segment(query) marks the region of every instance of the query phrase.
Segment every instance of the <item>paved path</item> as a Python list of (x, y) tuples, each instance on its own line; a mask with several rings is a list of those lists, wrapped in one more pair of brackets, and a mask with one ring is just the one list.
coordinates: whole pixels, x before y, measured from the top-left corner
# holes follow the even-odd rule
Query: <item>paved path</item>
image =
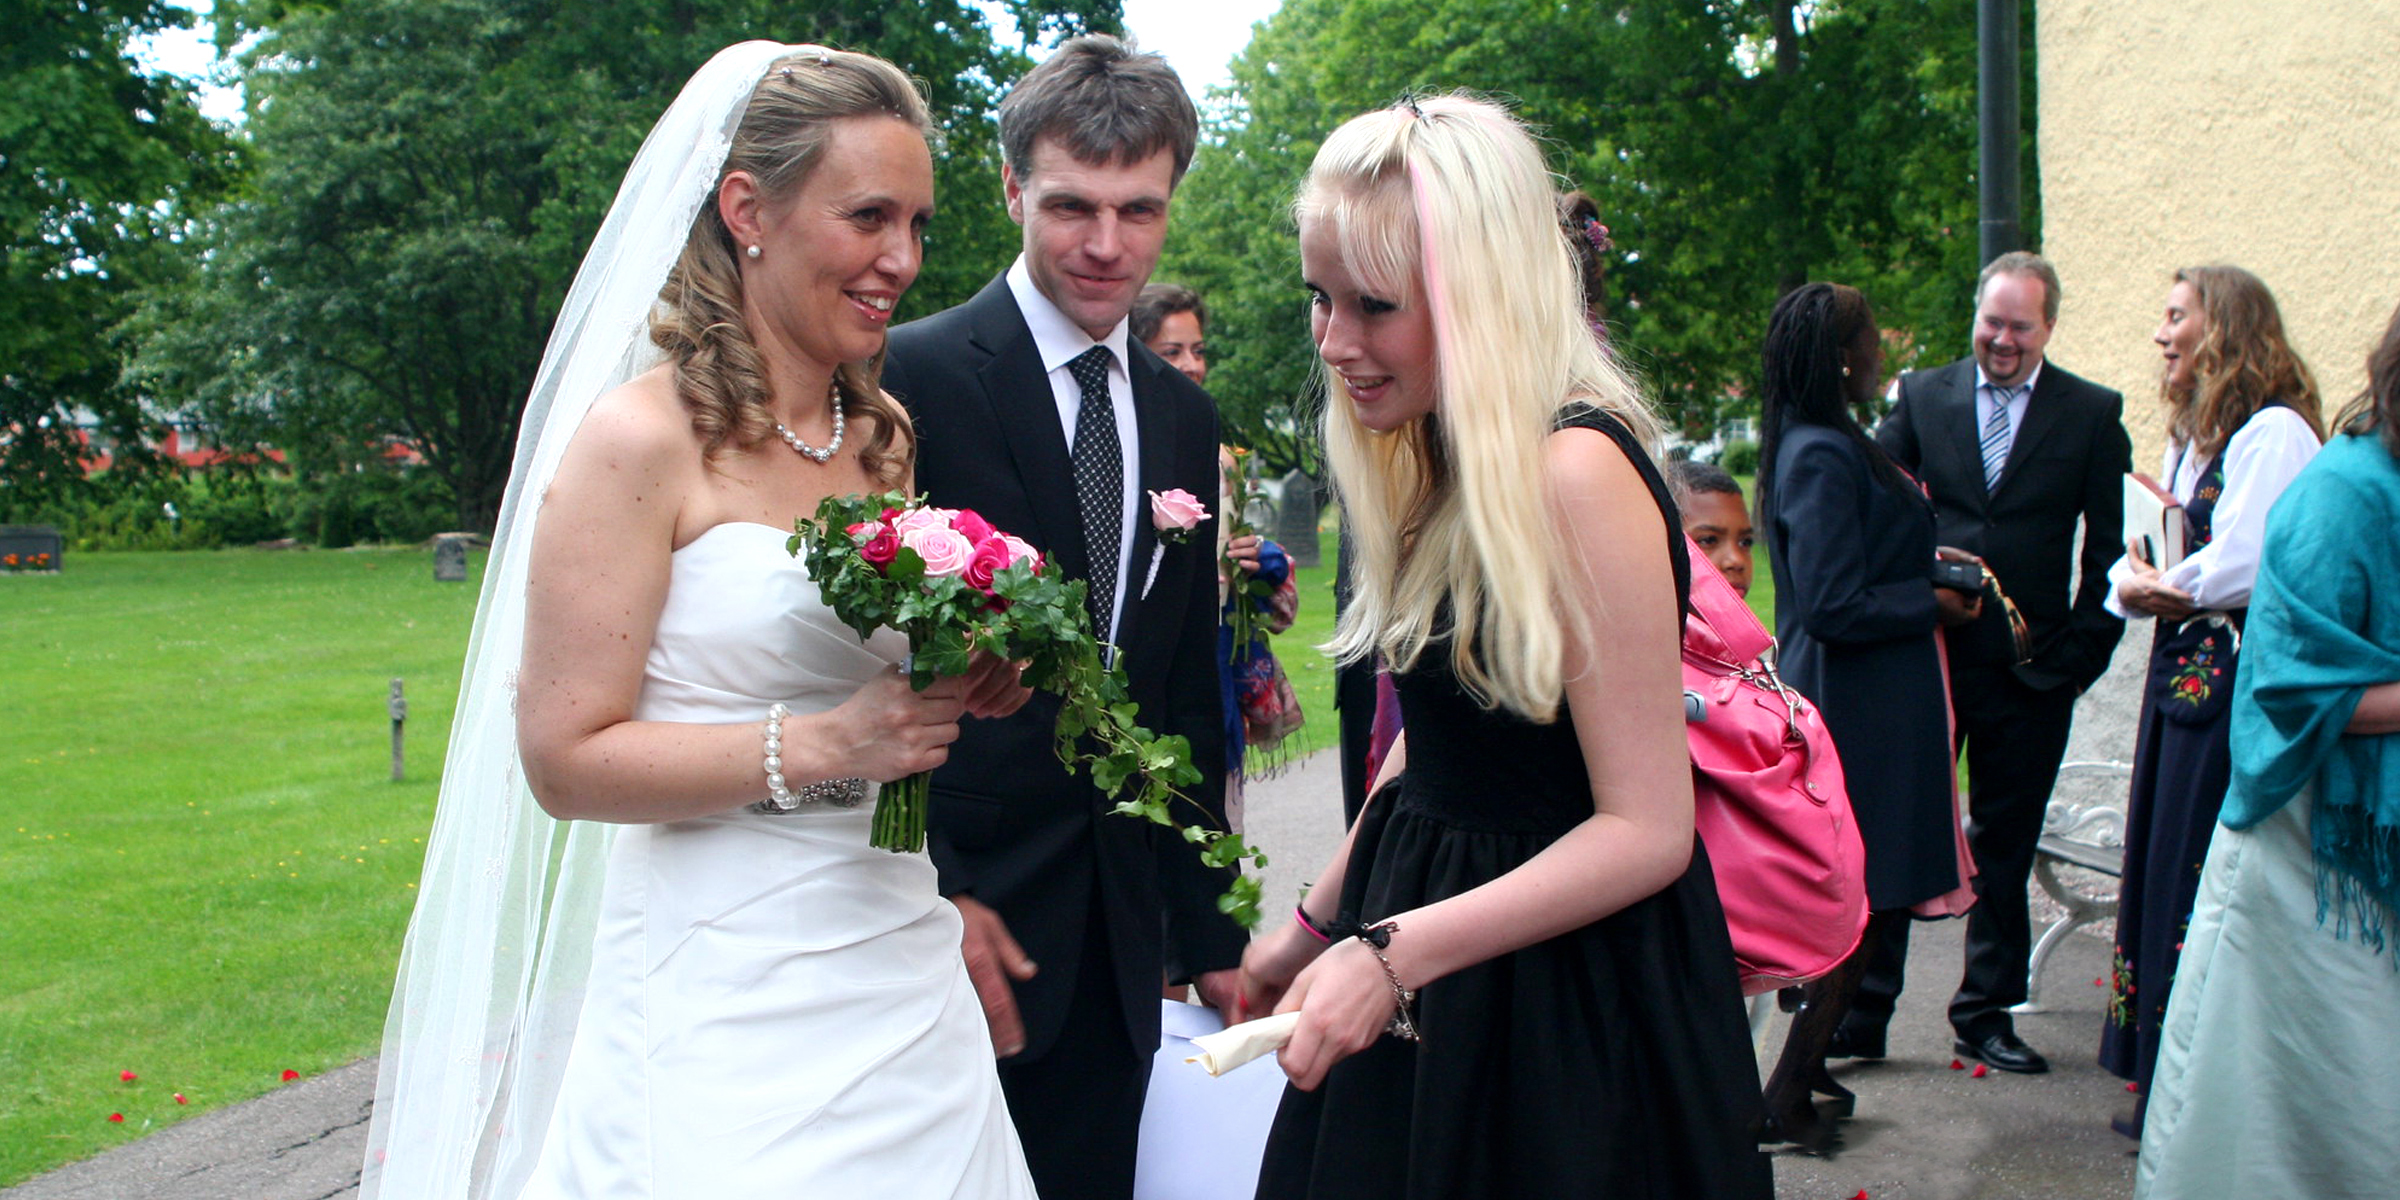
[[(2107, 1129), (2107, 1116), (2128, 1099), (2119, 1083), (2092, 1064), (2104, 995), (2088, 982), (2102, 972), (2108, 947), (2094, 938), (2074, 938), (2051, 961), (2049, 999), (2057, 1012), (2019, 1019), (2019, 1032), (2054, 1059), (2053, 1073), (2035, 1078), (1950, 1071), (1949, 1033), (1941, 1013), (1960, 964), (1959, 925), (1919, 926), (1910, 963), (1913, 983), (1892, 1030), (1891, 1059), (1836, 1069), (1861, 1096), (1840, 1155), (1822, 1160), (1787, 1151), (1776, 1155), (1779, 1200), (1850, 1200), (1862, 1190), (1876, 1200), (2121, 1200), (2131, 1194), (2131, 1144)], [(314, 1200), (355, 1195), (373, 1089), (375, 1062), (364, 1060), (253, 1101), (200, 1116), (100, 1156), (0, 1192), (3, 1200)], [(1337, 768), (1331, 755), (1319, 753), (1278, 778), (1250, 785), (1248, 833), (1271, 857), (1265, 885), (1270, 923), (1279, 923), (1300, 883), (1313, 877), (1341, 839)]]

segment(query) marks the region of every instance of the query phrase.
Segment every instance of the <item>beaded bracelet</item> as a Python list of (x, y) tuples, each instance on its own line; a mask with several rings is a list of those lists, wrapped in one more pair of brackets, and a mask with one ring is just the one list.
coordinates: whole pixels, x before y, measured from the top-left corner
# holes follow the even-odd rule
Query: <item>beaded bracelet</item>
[(788, 788), (782, 772), (783, 761), (781, 757), (783, 721), (789, 716), (788, 706), (779, 702), (769, 708), (763, 728), (765, 758), (763, 762), (769, 797), (755, 806), (762, 812), (790, 812), (799, 807), (800, 801)]
[(862, 778), (836, 779), (807, 784), (796, 790), (789, 787), (782, 772), (782, 724), (790, 714), (787, 704), (777, 703), (770, 707), (763, 729), (765, 757), (763, 763), (769, 796), (749, 806), (752, 811), (772, 815), (789, 814), (812, 802), (846, 809), (856, 807), (865, 801), (871, 789), (868, 781)]

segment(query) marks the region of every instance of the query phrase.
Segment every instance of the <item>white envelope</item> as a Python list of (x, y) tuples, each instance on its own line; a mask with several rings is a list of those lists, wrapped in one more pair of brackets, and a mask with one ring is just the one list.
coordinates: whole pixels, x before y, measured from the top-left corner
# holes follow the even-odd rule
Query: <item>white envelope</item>
[(1184, 1060), (1194, 1055), (1191, 1039), (1221, 1030), (1224, 1024), (1213, 1008), (1162, 1000), (1162, 1037), (1152, 1069), (1139, 1136), (1134, 1200), (1237, 1200), (1254, 1194), (1266, 1137), (1287, 1082), (1274, 1054), (1255, 1060), (1218, 1077)]

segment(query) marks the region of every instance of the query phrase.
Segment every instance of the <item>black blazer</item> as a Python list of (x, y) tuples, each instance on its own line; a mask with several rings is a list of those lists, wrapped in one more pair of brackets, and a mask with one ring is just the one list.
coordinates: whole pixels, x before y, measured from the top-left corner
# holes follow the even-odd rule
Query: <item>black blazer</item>
[(1836, 746), (1865, 853), (1869, 905), (1877, 911), (1905, 907), (1947, 892), (1957, 886), (1949, 711), (1936, 638), (1939, 614), (1929, 575), (1935, 560), (1934, 513), (1921, 495), (1895, 489), (1876, 478), (1863, 445), (1826, 426), (1792, 421), (1783, 430), (1774, 462), (1761, 463), (1762, 478), (1772, 472), (1772, 510), (1761, 514), (1775, 586), (1780, 672), (1787, 682), (1816, 703)]
[[(1925, 483), (1934, 501), (1939, 542), (1981, 555), (2018, 606), (2033, 638), (2034, 658), (2013, 668), (2018, 679), (2039, 691), (2070, 685), (2078, 694), (2104, 673), (2124, 624), (2104, 608), (2109, 566), (2121, 555), (2122, 477), (2131, 467), (2129, 438), (2121, 422), (2122, 396), (2048, 363), (2043, 366), (1995, 492), (1987, 492), (1975, 408), (1976, 365), (1972, 357), (1900, 377), (1898, 404), (1875, 432), (1880, 446)], [(2014, 664), (2004, 615), (1998, 604), (1987, 604), (1980, 621), (1949, 631), (1951, 654), (1960, 665), (1996, 667)], [(2078, 517), (2088, 532), (2081, 554), (2080, 584), (2069, 597)]]
[[(1015, 985), (1028, 1036), (1020, 1062), (1036, 1059), (1060, 1037), (1091, 920), (1104, 927), (1133, 1046), (1157, 1045), (1162, 965), (1192, 974), (1238, 965), (1247, 934), (1214, 907), (1228, 874), (1201, 867), (1193, 848), (1157, 826), (1108, 812), (1108, 803), (1084, 776), (1063, 771), (1054, 750), (1055, 699), (1039, 693), (1010, 719), (967, 720), (947, 762), (932, 778), (928, 841), (945, 896), (967, 893), (996, 910), (1039, 969), (1034, 978)], [(938, 506), (973, 508), (1002, 530), (1028, 539), (1075, 579), (1089, 576), (1065, 433), (1032, 336), (1003, 275), (962, 305), (891, 330), (882, 383), (911, 412), (918, 439), (916, 487)], [(1182, 544), (1165, 545), (1155, 581), (1143, 591), (1157, 540), (1144, 502), (1137, 512), (1117, 641), (1143, 726), (1188, 738), (1204, 780), (1190, 791), (1212, 825), (1223, 826), (1224, 750), (1219, 676), (1214, 516)], [(1137, 342), (1128, 343), (1143, 492), (1180, 488), (1203, 498), (1217, 495), (1217, 421), (1208, 394)], [(1202, 815), (1180, 805), (1186, 824)]]

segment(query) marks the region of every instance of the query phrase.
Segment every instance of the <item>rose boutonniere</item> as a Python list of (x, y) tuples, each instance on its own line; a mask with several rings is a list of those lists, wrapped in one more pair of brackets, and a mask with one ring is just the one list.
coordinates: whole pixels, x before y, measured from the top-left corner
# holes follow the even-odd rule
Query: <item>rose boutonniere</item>
[(1154, 530), (1163, 543), (1180, 544), (1188, 540), (1201, 522), (1209, 515), (1208, 508), (1184, 489), (1170, 489), (1164, 492), (1149, 492)]
[(1156, 581), (1167, 545), (1184, 543), (1189, 540), (1201, 522), (1209, 516), (1208, 508), (1184, 489), (1170, 489), (1164, 492), (1149, 491), (1153, 527), (1157, 538), (1138, 599), (1146, 599)]
[[(1117, 801), (1113, 811), (1170, 827), (1212, 868), (1234, 868), (1245, 859), (1262, 868), (1266, 858), (1234, 835), (1205, 825), (1184, 826), (1170, 813), (1171, 802), (1193, 803), (1180, 789), (1202, 780), (1185, 737), (1159, 735), (1139, 725), (1123, 668), (1105, 658), (1085, 608), (1086, 582), (1069, 580), (1024, 540), (997, 530), (972, 511), (936, 508), (901, 495), (828, 497), (813, 520), (801, 519), (786, 549), (802, 557), (827, 606), (863, 638), (884, 627), (906, 633), (911, 647), (910, 682), (920, 690), (942, 676), (964, 674), (977, 651), (1024, 664), (1023, 683), (1062, 698), (1055, 728), (1057, 754), (1069, 768), (1085, 770), (1103, 793)], [(923, 850), (929, 775), (921, 774), (879, 788), (870, 844), (899, 853)], [(1247, 927), (1258, 922), (1259, 878), (1237, 872), (1217, 906)], [(1207, 512), (1201, 508), (1183, 527), (1188, 533)]]

